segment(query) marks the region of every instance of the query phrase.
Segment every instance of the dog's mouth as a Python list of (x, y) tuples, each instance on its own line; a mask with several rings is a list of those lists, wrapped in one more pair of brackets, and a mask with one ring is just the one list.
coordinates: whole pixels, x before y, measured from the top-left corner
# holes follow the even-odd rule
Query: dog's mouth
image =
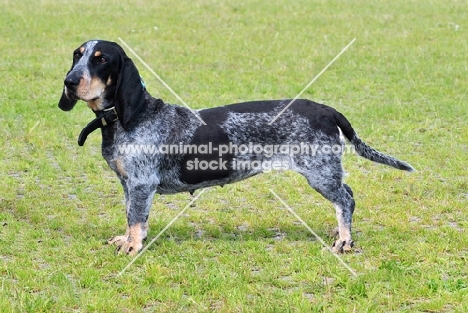
[(88, 97), (78, 95), (76, 90), (72, 88), (65, 86), (65, 91), (67, 98), (68, 98), (72, 100), (82, 100), (87, 102), (90, 101), (95, 101), (100, 99), (101, 97), (101, 95), (96, 95), (93, 97), (88, 98)]
[(79, 96), (77, 95), (75, 90), (74, 90), (69, 87), (65, 86), (65, 93), (67, 97), (68, 98), (72, 100), (81, 100)]

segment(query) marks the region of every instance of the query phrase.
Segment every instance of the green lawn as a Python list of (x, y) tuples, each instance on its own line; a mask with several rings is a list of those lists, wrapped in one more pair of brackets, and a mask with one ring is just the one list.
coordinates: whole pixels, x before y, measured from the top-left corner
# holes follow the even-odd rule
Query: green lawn
[[(258, 0), (228, 1), (111, 1), (95, 2), (0, 0), (0, 312), (468, 312), (468, 224), (466, 216), (468, 201), (467, 61), (468, 51), (468, 27), (465, 1), (363, 1)], [(328, 243), (333, 241), (327, 234), (336, 225), (333, 207), (310, 188), (302, 177), (291, 172), (265, 174), (237, 184), (209, 189), (122, 276), (116, 276), (132, 258), (117, 254), (104, 241), (125, 231), (123, 191), (100, 154), (100, 133), (93, 133), (83, 148), (75, 144), (80, 131), (94, 116), (82, 101), (70, 114), (57, 108), (64, 77), (71, 64), (72, 51), (83, 42), (95, 38), (117, 41), (120, 36), (194, 109), (254, 99), (293, 98), (355, 37), (354, 43), (302, 96), (334, 107), (347, 116), (362, 139), (378, 149), (409, 162), (419, 171), (409, 174), (350, 155), (345, 157), (346, 181), (354, 190), (357, 204), (353, 236), (359, 253), (344, 254), (343, 259), (357, 274), (355, 278), (268, 190), (272, 189)], [(151, 214), (149, 241), (191, 200), (190, 195), (156, 196)], [(151, 93), (170, 103), (179, 102), (139, 61), (135, 61)]]

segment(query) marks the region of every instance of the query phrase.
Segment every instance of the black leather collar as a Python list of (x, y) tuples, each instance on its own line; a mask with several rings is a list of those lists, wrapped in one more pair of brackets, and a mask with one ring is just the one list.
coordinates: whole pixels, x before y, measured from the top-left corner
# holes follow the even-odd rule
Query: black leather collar
[(111, 107), (100, 111), (94, 111), (97, 117), (86, 126), (81, 132), (78, 138), (78, 145), (83, 146), (86, 140), (88, 135), (96, 129), (105, 127), (113, 123), (118, 120), (117, 111), (116, 113), (115, 107)]

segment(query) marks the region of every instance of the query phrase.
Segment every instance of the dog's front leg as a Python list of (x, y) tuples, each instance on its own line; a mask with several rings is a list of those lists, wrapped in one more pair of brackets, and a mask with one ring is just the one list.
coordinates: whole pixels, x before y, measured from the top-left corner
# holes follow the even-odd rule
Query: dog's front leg
[(148, 230), (148, 218), (151, 205), (155, 190), (154, 185), (145, 183), (132, 184), (131, 182), (127, 181), (126, 183), (122, 183), (125, 194), (126, 206), (127, 224), (128, 224), (126, 233), (122, 236), (117, 236), (108, 241), (109, 244), (116, 244), (118, 252), (123, 252), (130, 255), (135, 255), (143, 248), (143, 240), (146, 238)]

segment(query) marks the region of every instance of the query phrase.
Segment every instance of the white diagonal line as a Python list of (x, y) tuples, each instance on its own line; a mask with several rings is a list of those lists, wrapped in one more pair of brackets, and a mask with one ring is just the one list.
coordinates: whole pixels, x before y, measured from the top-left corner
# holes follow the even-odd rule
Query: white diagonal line
[(333, 251), (324, 241), (324, 240), (315, 233), (302, 218), (283, 201), (272, 189), (268, 189), (284, 206), (289, 211), (314, 235), (318, 241), (332, 253), (342, 264), (350, 273), (357, 277), (357, 276), (356, 272), (345, 263), (339, 255), (334, 252)]
[(203, 120), (198, 113), (188, 106), (186, 102), (177, 94), (175, 92), (163, 79), (150, 68), (148, 64), (141, 59), (136, 53), (122, 38), (118, 37), (118, 38), (127, 49), (132, 52), (135, 57), (156, 77), (177, 99), (199, 119), (202, 124), (207, 125)]
[(339, 54), (331, 61), (327, 64), (324, 69), (311, 80), (307, 85), (294, 99), (289, 102), (287, 106), (280, 111), (268, 124), (269, 125), (270, 125), (281, 115), (302, 95), (325, 71), (346, 51), (354, 42), (356, 39), (355, 37), (347, 46), (343, 48)]
[(167, 230), (191, 205), (205, 192), (206, 188), (204, 188), (175, 216), (158, 234), (140, 251), (125, 267), (122, 271), (118, 273), (117, 277), (121, 276), (145, 251)]

